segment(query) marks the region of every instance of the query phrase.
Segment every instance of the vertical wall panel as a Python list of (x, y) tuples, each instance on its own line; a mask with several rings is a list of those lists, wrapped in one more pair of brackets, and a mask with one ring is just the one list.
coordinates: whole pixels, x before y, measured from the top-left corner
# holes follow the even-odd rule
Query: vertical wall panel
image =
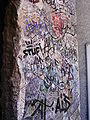
[(76, 30), (76, 24), (77, 26), (76, 17), (75, 0), (43, 0), (45, 1), (39, 0), (21, 0), (21, 2), (20, 6), (18, 10), (18, 23), (20, 31), (20, 38), (19, 43), (20, 49), (18, 54), (16, 58), (17, 60), (21, 77), (19, 96), (17, 105), (18, 115), (18, 120), (80, 120), (80, 101), (79, 96), (80, 98), (79, 83), (78, 58), (78, 46)]

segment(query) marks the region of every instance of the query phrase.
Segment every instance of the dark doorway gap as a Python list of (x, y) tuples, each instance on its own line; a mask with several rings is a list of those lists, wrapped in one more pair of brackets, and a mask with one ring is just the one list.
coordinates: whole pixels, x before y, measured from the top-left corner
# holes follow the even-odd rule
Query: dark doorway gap
[(1, 103), (2, 95), (2, 84), (1, 75), (1, 71), (3, 60), (2, 58), (3, 54), (3, 33), (2, 35), (4, 28), (4, 21), (6, 9), (9, 3), (9, 0), (0, 0), (0, 120), (2, 120), (2, 101)]

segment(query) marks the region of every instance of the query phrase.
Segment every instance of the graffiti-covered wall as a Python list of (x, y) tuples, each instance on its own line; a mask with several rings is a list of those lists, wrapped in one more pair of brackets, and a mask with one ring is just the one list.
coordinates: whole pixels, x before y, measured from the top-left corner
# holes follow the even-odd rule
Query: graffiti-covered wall
[(20, 49), (18, 54), (16, 58), (18, 63), (20, 75), (21, 75), (20, 88), (18, 102), (17, 101), (18, 120), (80, 120), (80, 102), (79, 95), (80, 97), (79, 86), (78, 63), (78, 45), (76, 32), (75, 28), (76, 24), (75, 0), (21, 0), (21, 2), (18, 11), (18, 23), (20, 31), (20, 38), (19, 43)]

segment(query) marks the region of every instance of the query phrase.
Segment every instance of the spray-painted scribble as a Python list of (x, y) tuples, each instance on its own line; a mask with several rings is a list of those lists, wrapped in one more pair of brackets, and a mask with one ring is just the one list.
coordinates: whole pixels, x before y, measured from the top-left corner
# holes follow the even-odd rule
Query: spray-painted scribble
[(64, 94), (61, 94), (61, 98), (58, 97), (56, 101), (55, 107), (54, 109), (54, 103), (55, 101), (51, 102), (53, 103), (48, 103), (47, 99), (46, 98), (44, 99), (40, 99), (42, 100), (35, 99), (31, 101), (29, 101), (29, 104), (28, 102), (26, 106), (28, 106), (34, 109), (33, 110), (33, 111), (30, 116), (33, 117), (36, 113), (40, 112), (38, 113), (41, 113), (41, 119), (46, 120), (47, 113), (46, 112), (46, 111), (48, 108), (51, 109), (52, 112), (53, 110), (56, 115), (58, 111), (60, 113), (64, 111), (64, 113), (67, 112), (67, 111), (69, 108), (71, 104), (70, 103), (69, 97)]
[(77, 119), (75, 120), (80, 120), (79, 95), (79, 87), (78, 64), (78, 50), (77, 37), (75, 29), (76, 23), (75, 0), (21, 0), (21, 4), (19, 9), (18, 12), (18, 24), (20, 28), (21, 32), (21, 36), (19, 44), (20, 44), (20, 50), (17, 57), (17, 60), (21, 76), (20, 91), (17, 107), (18, 115), (18, 120), (72, 120)]
[[(47, 27), (45, 23), (44, 22), (42, 23), (41, 24), (39, 19), (38, 23), (34, 21), (31, 22), (30, 20), (26, 20), (26, 28), (27, 32), (32, 33), (36, 34), (34, 33), (36, 33), (41, 35), (43, 28), (46, 32), (47, 28)], [(45, 33), (44, 32), (44, 34), (45, 34)]]
[(54, 13), (52, 13), (51, 15), (51, 19), (53, 26), (52, 24), (53, 29), (55, 32), (58, 37), (61, 33), (61, 32), (63, 25), (61, 17)]

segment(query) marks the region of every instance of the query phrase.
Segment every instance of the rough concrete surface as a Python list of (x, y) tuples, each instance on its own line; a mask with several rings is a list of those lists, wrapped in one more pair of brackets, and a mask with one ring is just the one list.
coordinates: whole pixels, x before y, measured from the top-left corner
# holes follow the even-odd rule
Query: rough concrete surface
[[(15, 59), (18, 53), (15, 52), (18, 51), (19, 51), (19, 41), (20, 37), (18, 33), (20, 32), (18, 28), (17, 21), (17, 11), (19, 4), (19, 0), (13, 1), (15, 0), (12, 0), (12, 1), (8, 7), (7, 10), (5, 20), (5, 27), (3, 35), (4, 37), (4, 49), (3, 59), (2, 78), (2, 85), (3, 83), (2, 90), (2, 100), (0, 100), (3, 104), (2, 103), (3, 115), (3, 120), (17, 120), (17, 103), (20, 87), (19, 89), (20, 81), (21, 77), (19, 72), (17, 63)], [(87, 99), (88, 95), (87, 94), (87, 88), (86, 69), (86, 62), (85, 47), (86, 43), (90, 43), (90, 0), (76, 0), (76, 7), (77, 21), (77, 25), (76, 29), (77, 35), (79, 55), (79, 66), (80, 84), (80, 110), (81, 120), (88, 120)]]
[(77, 6), (76, 4), (77, 10), (76, 9), (77, 13), (77, 33), (78, 37), (79, 53), (79, 65), (80, 81), (80, 98), (81, 108), (80, 106), (81, 114), (81, 120), (86, 120), (88, 119), (87, 115), (88, 117), (87, 102), (87, 96), (88, 98), (87, 91), (87, 86), (86, 71), (86, 60), (85, 47), (86, 43), (90, 43), (90, 0), (77, 0)]

